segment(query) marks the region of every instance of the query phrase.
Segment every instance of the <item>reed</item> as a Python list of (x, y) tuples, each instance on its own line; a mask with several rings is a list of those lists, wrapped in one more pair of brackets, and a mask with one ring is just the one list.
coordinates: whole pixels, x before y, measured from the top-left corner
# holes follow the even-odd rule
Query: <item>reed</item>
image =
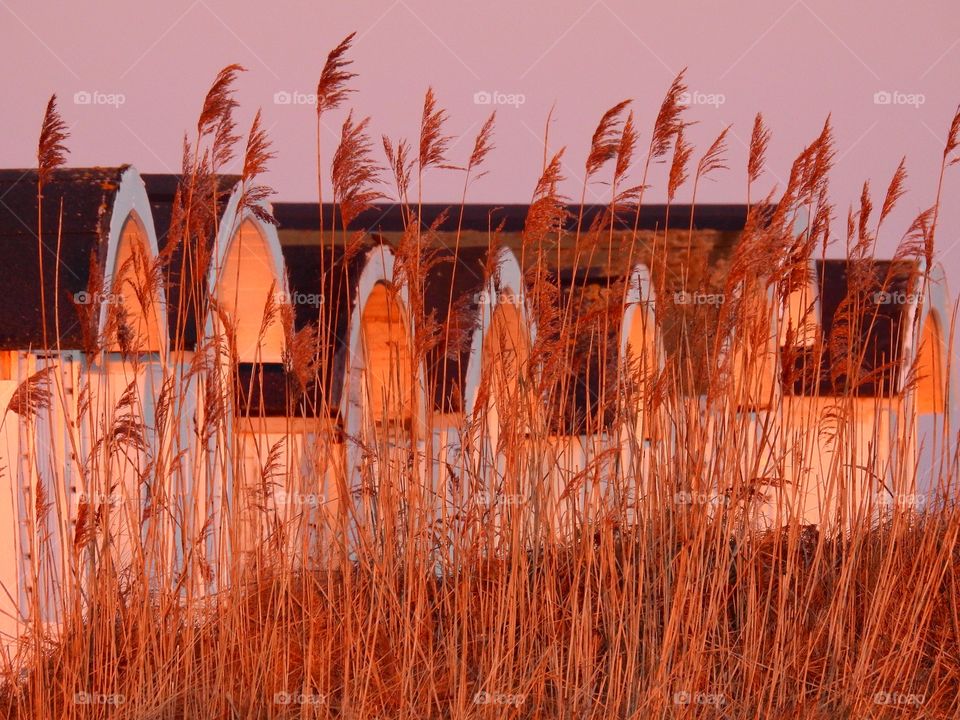
[[(677, 305), (670, 292), (709, 288), (694, 254), (695, 223), (645, 232), (638, 221), (658, 164), (672, 152), (662, 183), (671, 204), (709, 175), (735, 167), (722, 132), (690, 172), (680, 73), (659, 109), (638, 180), (631, 177), (641, 130), (627, 100), (604, 112), (591, 141), (579, 204), (562, 195), (565, 149), (545, 148), (518, 252), (537, 336), (523, 356), (505, 330), (473, 410), (453, 419), (463, 452), (440, 462), (433, 403), (394, 397), (420, 382), (419, 370), (440, 346), (454, 358), (469, 337), (469, 311), (450, 289), (448, 319), (441, 324), (424, 306), (425, 285), (437, 259), (448, 215), (425, 227), (421, 205), (428, 171), (463, 172), (463, 190), (452, 233), (452, 255), (459, 257), (467, 192), (493, 148), (494, 115), (488, 117), (464, 162), (455, 165), (446, 112), (427, 90), (418, 145), (383, 138), (385, 165), (376, 158), (367, 123), (347, 110), (329, 173), (342, 233), (320, 231), (322, 294), (339, 303), (351, 260), (375, 247), (353, 224), (384, 195), (382, 174), (390, 173), (407, 221), (390, 286), (410, 292), (403, 321), (415, 328), (406, 354), (397, 349), (380, 401), (383, 417), (358, 437), (340, 437), (320, 419), (295, 427), (293, 409), (308, 401), (331, 410), (317, 388), (328, 382), (336, 306), (321, 309), (315, 322), (297, 328), (292, 309), (268, 297), (258, 338), (280, 326), (291, 412), (283, 431), (259, 440), (253, 462), (234, 439), (256, 420), (237, 411), (237, 322), (205, 283), (225, 197), (217, 175), (239, 151), (243, 159), (241, 206), (268, 223), (270, 189), (259, 180), (273, 156), (258, 112), (242, 149), (233, 118), (238, 65), (220, 72), (204, 102), (193, 143), (186, 142), (169, 243), (157, 259), (132, 259), (141, 306), (180, 277), (194, 278), (170, 335), (180, 348), (189, 325), (215, 328), (192, 353), (160, 361), (155, 423), (148, 428), (136, 380), (109, 398), (84, 379), (77, 412), (69, 408), (50, 364), (28, 375), (4, 410), (3, 423), (21, 423), (25, 437), (60, 404), (89, 501), (82, 504), (68, 546), (52, 549), (50, 527), (66, 527), (63, 494), (40, 485), (32, 508), (33, 586), (55, 588), (56, 623), (35, 598), (21, 644), (1, 669), (0, 710), (7, 718), (296, 718), (560, 718), (955, 717), (960, 711), (960, 507), (956, 504), (957, 430), (944, 423), (933, 460), (939, 488), (923, 509), (866, 510), (849, 500), (866, 478), (894, 478), (897, 491), (918, 486), (919, 462), (906, 439), (883, 465), (871, 448), (889, 441), (878, 426), (858, 423), (863, 385), (896, 368), (868, 357), (861, 339), (877, 320), (870, 269), (878, 234), (907, 187), (905, 161), (895, 171), (875, 221), (869, 184), (850, 216), (843, 252), (852, 265), (849, 292), (836, 313), (832, 345), (800, 343), (816, 298), (804, 297), (800, 323), (783, 308), (810, 282), (811, 261), (834, 250), (828, 180), (834, 150), (829, 121), (795, 161), (783, 193), (756, 201), (753, 188), (764, 170), (770, 132), (757, 114), (745, 164), (748, 217), (719, 288), (729, 301), (712, 316)], [(612, 276), (596, 286), (577, 273), (598, 263), (626, 268), (641, 260), (652, 270), (658, 303), (650, 321), (680, 349), (658, 362), (634, 349), (615, 363), (628, 282)], [(789, 485), (787, 469), (810, 461), (826, 438), (832, 449), (815, 494), (841, 508), (839, 523), (808, 524), (770, 500)], [(942, 191), (960, 136), (960, 110), (948, 135), (937, 196), (904, 235), (894, 259), (913, 268), (913, 287), (927, 288)], [(767, 341), (780, 325), (784, 383), (829, 380), (841, 393), (802, 410), (763, 380)], [(318, 86), (318, 166), (322, 120), (351, 100), (350, 35), (329, 55)], [(95, 317), (87, 317), (85, 358), (92, 364), (119, 341), (135, 376), (143, 363), (118, 316), (98, 338)], [(51, 98), (41, 136), (39, 188), (65, 159), (65, 127)], [(325, 486), (339, 495), (335, 508), (277, 511), (277, 492), (322, 493)], [(593, 223), (584, 223), (585, 188), (610, 169), (608, 209)], [(564, 422), (576, 415), (586, 442), (580, 464), (571, 462)], [(105, 502), (128, 472), (135, 457), (135, 504)], [(344, 447), (351, 442), (362, 467), (355, 486), (345, 470)], [(195, 396), (196, 426), (185, 438), (179, 420)], [(198, 479), (230, 478), (229, 502)], [(241, 394), (263, 397), (262, 363)], [(504, 233), (491, 224), (486, 239), (494, 256)], [(757, 506), (773, 505), (774, 522), (759, 524)], [(908, 367), (906, 389), (921, 382), (920, 370)], [(811, 218), (803, 233), (793, 230), (798, 212)], [(496, 443), (483, 439), (492, 420), (498, 427)], [(30, 463), (45, 449), (29, 445)], [(313, 454), (300, 450), (312, 432)], [(908, 331), (920, 342), (919, 320)]]

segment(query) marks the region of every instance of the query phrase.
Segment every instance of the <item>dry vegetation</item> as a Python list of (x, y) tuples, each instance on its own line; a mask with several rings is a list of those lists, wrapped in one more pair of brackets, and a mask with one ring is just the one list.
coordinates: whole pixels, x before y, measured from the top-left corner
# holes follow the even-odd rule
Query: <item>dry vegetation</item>
[[(178, 444), (161, 437), (146, 478), (154, 492), (148, 526), (128, 567), (113, 557), (104, 508), (82, 507), (75, 540), (63, 563), (63, 621), (56, 632), (34, 620), (0, 689), (0, 711), (10, 718), (323, 718), (956, 717), (960, 710), (960, 515), (952, 499), (958, 459), (943, 449), (939, 467), (943, 496), (921, 513), (897, 510), (880, 521), (857, 516), (833, 532), (792, 521), (781, 529), (756, 532), (742, 501), (755, 491), (747, 421), (721, 338), (757, 333), (747, 302), (728, 302), (714, 319), (696, 368), (670, 360), (662, 367), (622, 368), (602, 411), (622, 420), (641, 406), (656, 438), (647, 467), (610, 472), (611, 453), (599, 453), (573, 482), (607, 489), (603, 507), (578, 519), (574, 533), (560, 533), (537, 503), (549, 430), (542, 398), (566, 398), (573, 366), (608, 341), (604, 319), (621, 311), (624, 286), (613, 282), (583, 310), (580, 291), (559, 289), (550, 271), (559, 264), (583, 268), (605, 262), (615, 235), (618, 255), (648, 261), (660, 297), (670, 297), (667, 279), (684, 272), (674, 236), (691, 228), (637, 229), (645, 191), (664, 161), (668, 199), (727, 167), (725, 133), (698, 159), (684, 138), (683, 75), (668, 89), (645, 149), (629, 102), (603, 114), (583, 170), (586, 181), (610, 184), (609, 213), (588, 226), (568, 216), (569, 199), (560, 196), (564, 152), (546, 153), (519, 248), (540, 333), (505, 422), (498, 446), (509, 472), (500, 492), (529, 500), (483, 512), (437, 516), (418, 462), (378, 464), (380, 477), (367, 476), (359, 514), (344, 506), (331, 528), (332, 546), (290, 548), (280, 526), (214, 594), (199, 591), (209, 570), (201, 528), (183, 573), (155, 558), (176, 513), (193, 499), (177, 495)], [(421, 192), (435, 174), (462, 175), (464, 203), (493, 145), (494, 117), (484, 125), (466, 162), (454, 167), (443, 111), (428, 91), (419, 143), (383, 141), (387, 163), (379, 165), (365, 119), (345, 118), (340, 144), (328, 158), (320, 146), (319, 119), (349, 100), (348, 39), (331, 54), (318, 87), (318, 164), (332, 163), (332, 196), (342, 210), (343, 227), (318, 239), (358, 253), (364, 238), (348, 229), (355, 214), (390, 191), (405, 207), (408, 230), (395, 243), (416, 329), (413, 352), (417, 362), (452, 330), (427, 317), (419, 297), (434, 251), (432, 231), (419, 223)], [(782, 299), (806, 281), (808, 262), (832, 245), (827, 180), (834, 149), (828, 123), (792, 167), (788, 186), (752, 205), (722, 288), (731, 298), (756, 282)], [(224, 204), (215, 179), (238, 147), (232, 87), (241, 67), (223, 70), (206, 99), (194, 138), (186, 143), (170, 244), (147, 275), (159, 285), (171, 259), (205, 268), (205, 246)], [(288, 313), (276, 307), (263, 322), (285, 324), (288, 373), (308, 393), (313, 377), (327, 377), (329, 318), (320, 312), (317, 327), (296, 332)], [(881, 224), (903, 191), (903, 170), (897, 172), (874, 223), (868, 187), (851, 216), (846, 251), (851, 260), (871, 258)], [(261, 214), (270, 191), (256, 182), (271, 155), (257, 116), (243, 156), (244, 205)], [(59, 400), (57, 387), (45, 375), (29, 378), (9, 406), (4, 421), (30, 423)], [(202, 348), (192, 368), (166, 368), (159, 411), (176, 417), (185, 402), (181, 388), (195, 373), (220, 371)], [(908, 260), (933, 257), (939, 197), (905, 235), (896, 257)], [(39, 167), (47, 172), (65, 161), (64, 128), (51, 101), (40, 144)], [(200, 432), (214, 447), (232, 433), (230, 416), (211, 381)], [(842, 411), (830, 419), (841, 448), (829, 482), (846, 485), (843, 456), (868, 439), (845, 433)], [(747, 166), (747, 195), (762, 171), (769, 134), (758, 115)], [(102, 459), (142, 440), (144, 428), (130, 419), (96, 449)], [(676, 492), (714, 489), (734, 500), (720, 509), (673, 502)], [(853, 328), (870, 321), (855, 284), (841, 318)], [(703, 327), (670, 316), (678, 342), (703, 342)], [(850, 329), (844, 374), (858, 378), (857, 331)], [(260, 477), (237, 480), (262, 489), (275, 482), (272, 451)], [(88, 462), (89, 487), (109, 485), (102, 462)], [(813, 219), (807, 233), (793, 234), (793, 215), (803, 209)], [(688, 397), (693, 376), (705, 384), (704, 407)], [(951, 129), (942, 172), (952, 163), (960, 115)], [(219, 455), (190, 461), (240, 467), (240, 460)], [(896, 704), (897, 695), (924, 696), (921, 705)], [(828, 418), (812, 417), (803, 432), (817, 433)], [(229, 356), (229, 336), (206, 341)], [(76, 703), (77, 694), (124, 701)], [(570, 485), (556, 504), (568, 503), (580, 488)], [(908, 481), (917, 468), (901, 467), (893, 474)], [(113, 409), (105, 409), (101, 426), (117, 422)], [(92, 337), (89, 356), (103, 351), (102, 340)], [(38, 501), (37, 515), (53, 511)], [(499, 243), (495, 228), (485, 242)]]

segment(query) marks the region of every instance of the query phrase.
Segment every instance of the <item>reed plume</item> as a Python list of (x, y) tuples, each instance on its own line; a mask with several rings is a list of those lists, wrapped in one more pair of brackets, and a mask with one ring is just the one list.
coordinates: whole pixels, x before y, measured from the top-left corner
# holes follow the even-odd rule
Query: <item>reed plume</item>
[(630, 110), (620, 133), (616, 150), (616, 163), (614, 173), (614, 187), (619, 186), (627, 174), (632, 164), (638, 140), (638, 132), (635, 125), (633, 110)]
[(607, 110), (601, 118), (595, 130), (591, 140), (590, 150), (585, 163), (585, 178), (588, 180), (608, 162), (616, 157), (621, 147), (623, 136), (623, 122), (622, 115), (632, 100), (624, 100)]
[[(347, 85), (357, 75), (346, 69), (353, 61), (346, 58), (356, 33), (349, 33), (328, 55), (317, 84), (316, 97), (316, 158), (320, 251), (321, 276), (326, 274), (327, 254), (325, 250), (325, 228), (323, 180), (321, 170), (323, 166), (322, 147), (322, 132), (323, 114), (340, 106), (354, 90)], [(325, 321), (321, 316), (321, 323)]]
[(406, 140), (402, 139), (395, 146), (385, 134), (382, 138), (383, 148), (388, 161), (389, 168), (393, 177), (397, 191), (397, 199), (403, 205), (408, 205), (409, 191), (414, 162), (411, 156), (412, 152), (411, 146)]
[(220, 70), (205, 97), (197, 125), (197, 133), (202, 137), (220, 130), (221, 125), (226, 124), (230, 130), (234, 127), (231, 119), (233, 111), (239, 106), (233, 95), (235, 91), (233, 87), (239, 74), (247, 70), (239, 64), (231, 64)]
[(710, 174), (719, 170), (728, 169), (726, 157), (727, 149), (726, 139), (731, 127), (727, 126), (722, 131), (707, 150), (702, 156), (697, 165), (696, 178), (701, 179), (709, 176)]
[[(43, 189), (53, 173), (65, 162), (68, 151), (64, 142), (69, 136), (66, 125), (59, 114), (56, 104), (56, 97), (54, 93), (47, 103), (38, 143), (37, 158), (38, 163), (36, 228), (37, 246), (37, 257), (40, 281), (40, 308), (43, 346), (45, 350), (49, 348), (46, 288), (44, 264), (43, 217)], [(55, 307), (55, 326), (59, 331), (59, 309)], [(57, 270), (59, 274), (59, 246), (58, 244)], [(57, 303), (58, 287), (53, 300)]]
[(372, 146), (367, 130), (370, 118), (365, 118), (358, 123), (354, 123), (352, 111), (343, 123), (340, 142), (333, 158), (331, 173), (335, 199), (339, 202), (342, 226), (345, 231), (357, 216), (376, 202), (386, 196), (376, 188), (382, 183), (381, 175), (382, 167), (373, 160), (371, 153)]
[(661, 104), (653, 129), (648, 158), (657, 161), (669, 152), (673, 141), (682, 127), (683, 122), (681, 118), (684, 107), (681, 97), (688, 91), (684, 79), (686, 68), (684, 68), (672, 82)]
[(771, 136), (770, 130), (765, 126), (762, 114), (758, 112), (755, 118), (751, 135), (747, 168), (748, 186), (757, 181), (764, 170), (767, 150)]
[(345, 58), (357, 33), (351, 31), (328, 55), (318, 82), (316, 92), (316, 111), (319, 118), (324, 112), (338, 108), (354, 90), (346, 84), (358, 75), (345, 69), (354, 62)]
[(960, 145), (960, 107), (959, 105), (952, 119), (947, 135), (947, 139), (944, 146), (943, 157), (944, 161), (950, 166), (960, 163), (960, 156), (951, 157)]
[(239, 139), (234, 118), (234, 111), (239, 106), (234, 97), (234, 85), (239, 73), (245, 72), (245, 68), (234, 63), (222, 69), (216, 77), (205, 98), (197, 126), (198, 140), (213, 135), (209, 153), (212, 172), (216, 172), (221, 168), (226, 166), (233, 160), (236, 144)]
[(285, 304), (282, 308), (282, 319), (285, 335), (283, 362), (289, 377), (293, 378), (297, 396), (305, 394), (315, 379), (320, 368), (321, 345), (316, 325), (310, 323), (299, 330), (294, 330), (292, 308)]
[(569, 215), (567, 208), (567, 198), (559, 192), (559, 186), (563, 182), (562, 159), (566, 148), (562, 148), (552, 157), (538, 180), (525, 220), (523, 232), (524, 245), (538, 246), (546, 237), (558, 234)]
[(263, 222), (274, 224), (278, 224), (270, 211), (265, 206), (266, 201), (273, 194), (273, 190), (269, 186), (255, 183), (256, 179), (266, 171), (267, 163), (276, 156), (270, 149), (270, 142), (261, 123), (261, 112), (258, 110), (253, 121), (247, 140), (241, 177), (242, 189), (239, 207), (247, 210)]
[(907, 173), (905, 164), (907, 158), (902, 158), (888, 186), (881, 209), (876, 232), (879, 233), (879, 228), (895, 206), (899, 200), (906, 192), (906, 183)]
[(8, 402), (4, 416), (11, 412), (27, 420), (33, 420), (43, 410), (51, 408), (52, 393), (50, 389), (51, 380), (50, 376), (56, 369), (56, 365), (49, 365), (35, 372), (19, 383)]
[[(493, 133), (496, 116), (495, 110), (484, 122), (476, 137), (466, 168), (468, 175), (477, 168), (482, 165), (487, 156), (494, 148), (492, 140)], [(474, 176), (474, 179), (478, 179), (487, 173), (484, 171)]]
[(38, 163), (38, 184), (42, 187), (49, 179), (52, 173), (65, 163), (68, 152), (65, 142), (69, 137), (68, 129), (57, 108), (55, 93), (49, 99), (45, 111), (39, 139), (37, 155)]
[(431, 167), (445, 168), (449, 167), (446, 163), (446, 156), (452, 137), (443, 133), (443, 126), (447, 119), (447, 114), (445, 110), (438, 107), (433, 88), (428, 88), (425, 96), (420, 127), (420, 136), (418, 158), (418, 170), (421, 176), (425, 170)]
[(668, 203), (672, 203), (678, 190), (688, 178), (688, 163), (694, 147), (685, 141), (683, 125), (677, 129), (674, 144), (674, 153), (670, 168), (667, 189), (667, 195)]

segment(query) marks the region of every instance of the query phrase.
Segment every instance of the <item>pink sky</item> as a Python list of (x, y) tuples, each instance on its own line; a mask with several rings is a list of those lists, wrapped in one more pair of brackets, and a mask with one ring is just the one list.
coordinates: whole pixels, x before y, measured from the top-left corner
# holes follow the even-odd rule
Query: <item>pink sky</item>
[[(313, 92), (326, 53), (347, 33), (356, 29), (353, 108), (370, 117), (373, 135), (415, 138), (425, 89), (431, 84), (451, 118), (448, 130), (462, 137), (451, 157), (462, 161), (490, 107), (474, 103), (476, 92), (501, 93), (497, 111), (496, 149), (487, 162), (490, 174), (474, 185), (467, 200), (478, 202), (527, 202), (541, 166), (544, 120), (556, 102), (550, 148), (567, 145), (568, 193), (579, 198), (581, 170), (589, 138), (602, 112), (621, 99), (633, 97), (644, 148), (662, 95), (674, 75), (686, 65), (695, 102), (688, 116), (700, 122), (689, 133), (701, 152), (726, 124), (733, 123), (728, 170), (700, 189), (700, 202), (743, 202), (746, 147), (754, 114), (762, 110), (773, 133), (762, 191), (786, 178), (792, 158), (817, 134), (827, 114), (832, 112), (838, 151), (832, 185), (840, 219), (867, 177), (874, 183), (877, 206), (901, 155), (907, 155), (910, 190), (880, 240), (880, 254), (889, 254), (915, 213), (932, 202), (946, 130), (960, 97), (960, 6), (955, 2), (832, 2), (801, 0), (642, 4), (617, 0), (471, 3), (410, 0), (341, 3), (180, 1), (157, 4), (106, 1), (63, 4), (55, 9), (27, 0), (0, 0), (0, 92), (5, 100), (0, 118), (0, 166), (32, 166), (43, 105), (51, 92), (59, 93), (62, 113), (71, 125), (71, 165), (132, 163), (145, 173), (177, 170), (183, 132), (193, 127), (206, 89), (219, 68), (234, 61), (249, 68), (237, 86), (244, 129), (260, 106), (278, 155), (268, 179), (280, 200), (315, 200), (314, 112), (301, 95)], [(960, 170), (957, 166), (947, 180), (937, 252), (953, 274), (960, 272)], [(462, 179), (454, 173), (434, 172), (426, 179), (424, 198), (438, 201), (458, 201)], [(331, 114), (323, 140), (330, 154), (346, 111)], [(647, 199), (663, 201), (663, 171), (659, 171)], [(587, 191), (587, 200), (603, 200), (605, 188), (599, 184)], [(875, 93), (889, 92), (890, 104), (875, 103)], [(91, 93), (92, 103), (77, 104), (75, 94)], [(277, 93), (289, 93), (291, 104), (275, 103)], [(676, 201), (690, 201), (687, 187)]]

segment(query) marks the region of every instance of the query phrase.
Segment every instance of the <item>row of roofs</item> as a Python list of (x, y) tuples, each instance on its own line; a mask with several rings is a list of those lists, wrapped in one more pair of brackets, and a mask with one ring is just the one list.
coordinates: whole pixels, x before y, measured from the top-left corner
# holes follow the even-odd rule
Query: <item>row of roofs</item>
[[(104, 326), (105, 311), (96, 304), (77, 302), (115, 273), (121, 234), (131, 215), (137, 217), (149, 250), (165, 256), (161, 289), (165, 331), (153, 351), (192, 351), (202, 334), (211, 275), (196, 266), (220, 252), (244, 221), (251, 223), (266, 240), (269, 267), (262, 271), (291, 297), (323, 297), (331, 337), (325, 339), (328, 374), (319, 384), (328, 408), (340, 406), (350, 321), (365, 260), (378, 247), (395, 248), (404, 232), (404, 215), (400, 205), (378, 205), (358, 215), (347, 234), (342, 231), (336, 206), (277, 202), (270, 207), (276, 227), (242, 209), (237, 177), (223, 176), (215, 179), (220, 191), (219, 233), (203, 231), (201, 252), (187, 252), (175, 198), (182, 182), (178, 175), (145, 174), (123, 167), (56, 170), (44, 185), (39, 205), (36, 170), (0, 170), (0, 279), (5, 296), (0, 315), (0, 349), (25, 351), (55, 345), (59, 351), (83, 350)], [(679, 367), (706, 368), (715, 337), (717, 309), (733, 253), (748, 214), (744, 205), (664, 206), (643, 206), (635, 235), (615, 226), (607, 239), (585, 251), (570, 239), (550, 254), (550, 278), (564, 297), (574, 296), (578, 314), (595, 317), (597, 307), (614, 308), (616, 333), (632, 272), (628, 258), (653, 270), (662, 352)], [(510, 291), (528, 296), (533, 254), (524, 250), (522, 236), (528, 209), (527, 205), (467, 205), (462, 209), (433, 204), (422, 206), (421, 219), (439, 259), (428, 267), (423, 286), (423, 306), (441, 325), (477, 315), (494, 267), (502, 264), (507, 248), (521, 278)], [(914, 303), (907, 302), (917, 274), (914, 264), (872, 261), (872, 295), (893, 300), (874, 304), (871, 320), (860, 330), (866, 371), (852, 390), (862, 396), (890, 397), (900, 392)], [(811, 264), (810, 277), (823, 362), (829, 366), (835, 336), (849, 330), (836, 321), (849, 294), (851, 263), (823, 258)], [(573, 409), (564, 422), (570, 433), (580, 429), (603, 395), (602, 378), (622, 344), (613, 341), (601, 352), (589, 347), (573, 354), (571, 372), (578, 377), (564, 403)], [(468, 347), (450, 348), (439, 345), (428, 360), (434, 407), (439, 412), (461, 411)], [(851, 388), (828, 369), (810, 373), (810, 347), (786, 354), (783, 392), (798, 395), (830, 395)], [(269, 415), (290, 413), (282, 392), (286, 381), (278, 357), (255, 357), (271, 379), (256, 405)], [(294, 329), (301, 330), (319, 317), (316, 304), (294, 303)], [(607, 206), (584, 207), (581, 224), (587, 228)], [(497, 259), (489, 258), (492, 234), (496, 234)], [(946, 307), (945, 289), (940, 288), (935, 305)], [(319, 244), (321, 217), (329, 241)], [(692, 381), (691, 392), (702, 392), (702, 379)], [(642, 293), (644, 301), (653, 300), (653, 288)], [(253, 286), (263, 293), (264, 277)], [(461, 228), (454, 252), (454, 231)], [(47, 307), (45, 329), (41, 308)]]

